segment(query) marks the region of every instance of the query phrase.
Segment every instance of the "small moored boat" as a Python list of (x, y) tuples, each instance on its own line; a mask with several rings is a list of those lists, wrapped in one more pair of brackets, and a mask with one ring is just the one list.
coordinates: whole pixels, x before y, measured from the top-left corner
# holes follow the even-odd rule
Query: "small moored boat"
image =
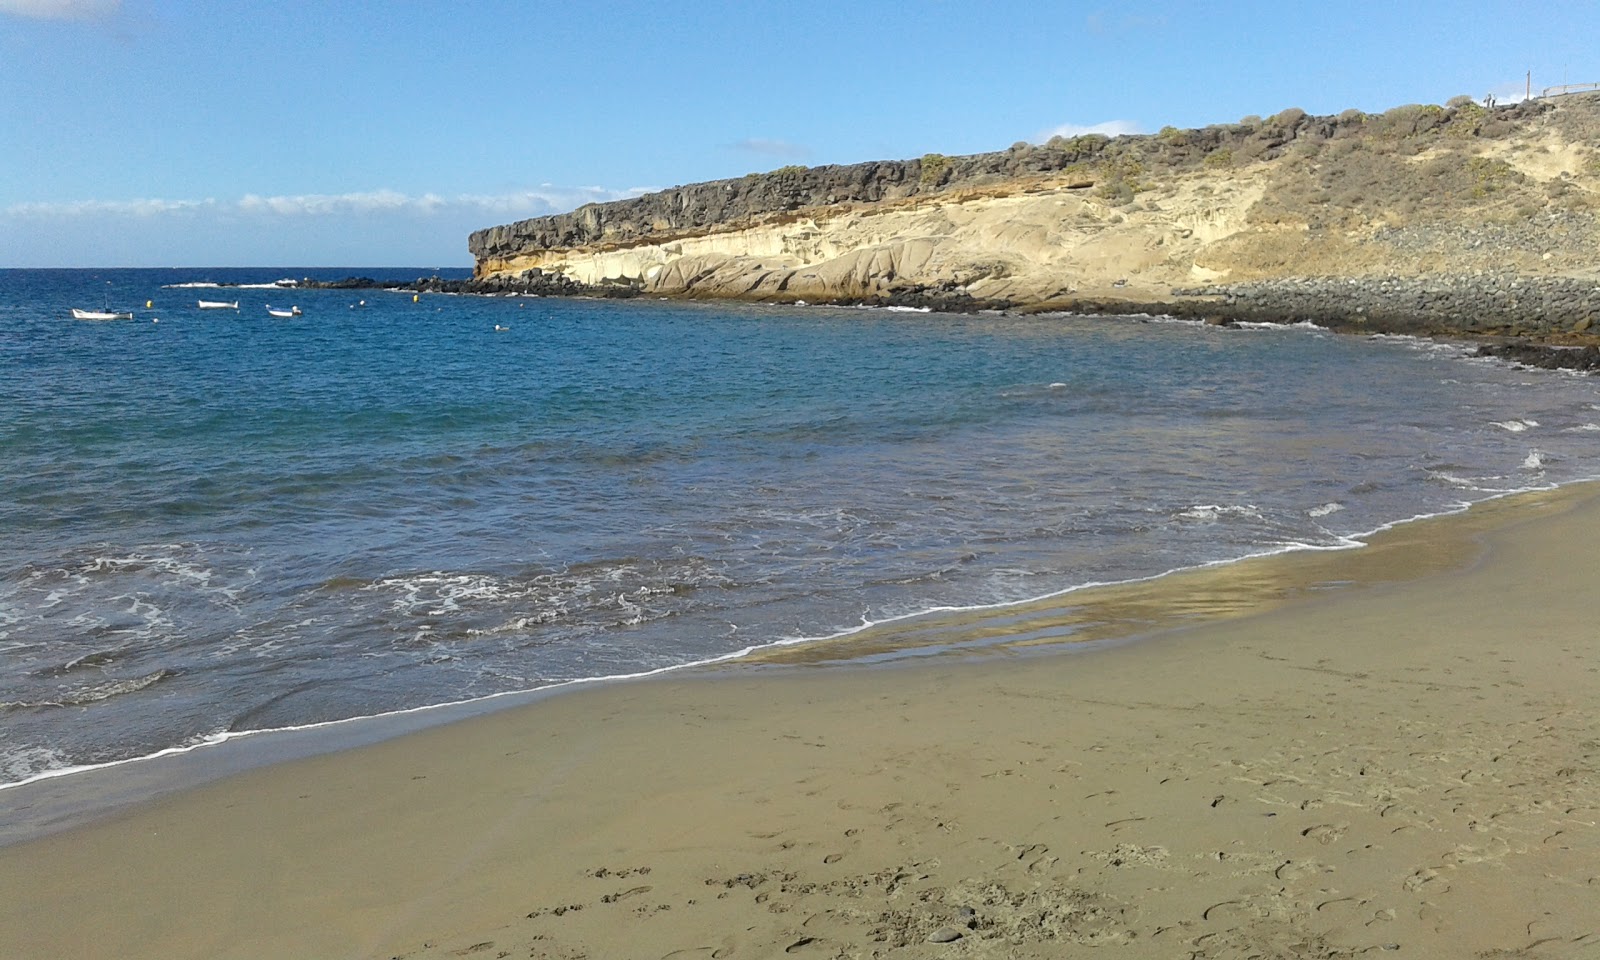
[(272, 308), (269, 304), (267, 308), (269, 315), (278, 318), (290, 318), (304, 315), (298, 305), (287, 309)]
[(72, 314), (75, 319), (84, 320), (119, 320), (126, 319), (131, 320), (134, 315), (130, 312), (122, 312), (106, 310), (97, 311), (72, 308)]
[(229, 302), (223, 301), (197, 300), (198, 309), (232, 309), (237, 310), (239, 307), (239, 301), (233, 301)]

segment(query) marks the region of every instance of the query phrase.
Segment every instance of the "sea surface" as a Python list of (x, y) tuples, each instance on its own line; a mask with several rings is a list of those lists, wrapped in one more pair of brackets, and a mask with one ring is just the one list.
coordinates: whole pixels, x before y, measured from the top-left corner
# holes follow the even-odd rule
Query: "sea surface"
[[(409, 279), (447, 270), (0, 270), (0, 783), (10, 784), (265, 730), (380, 714), (595, 678), (640, 674), (845, 632), (935, 608), (992, 605), (1276, 550), (1337, 547), (1389, 523), (1600, 474), (1600, 380), (1470, 359), (1465, 347), (1399, 338), (1340, 337), (1306, 326), (1221, 328), (1150, 318), (930, 314), (891, 310), (476, 297), (271, 288), (279, 278), (363, 275)], [(132, 310), (133, 321), (73, 321), (70, 307)], [(239, 300), (239, 310), (198, 310), (197, 299)], [(302, 308), (296, 319), (272, 319), (265, 306)]]

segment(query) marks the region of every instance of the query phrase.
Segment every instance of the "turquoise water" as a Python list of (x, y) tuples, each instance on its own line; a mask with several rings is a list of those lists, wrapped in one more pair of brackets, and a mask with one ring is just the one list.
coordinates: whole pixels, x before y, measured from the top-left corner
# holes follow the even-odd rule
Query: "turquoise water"
[[(1406, 340), (1341, 337), (1306, 328), (1226, 329), (1136, 318), (957, 316), (852, 309), (436, 296), (401, 293), (172, 286), (199, 282), (264, 283), (308, 270), (0, 271), (0, 655), (0, 783), (250, 731), (286, 727), (697, 662), (939, 607), (998, 603), (1298, 545), (1332, 546), (1388, 523), (1507, 492), (1600, 474), (1600, 391), (1590, 379), (1466, 359), (1465, 349)], [(136, 313), (133, 321), (74, 322), (69, 309), (107, 304)], [(409, 279), (434, 270), (317, 270), (326, 279), (357, 273)], [(199, 311), (198, 299), (241, 300), (240, 311)], [(302, 307), (301, 318), (270, 319), (265, 304)]]

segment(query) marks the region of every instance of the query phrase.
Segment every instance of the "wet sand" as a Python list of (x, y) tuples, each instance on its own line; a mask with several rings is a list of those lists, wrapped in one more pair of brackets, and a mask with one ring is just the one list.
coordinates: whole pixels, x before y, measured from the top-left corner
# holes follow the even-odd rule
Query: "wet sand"
[[(1138, 600), (1104, 599), (1150, 615), (1155, 636), (1073, 652), (1046, 645), (1048, 629), (981, 659), (944, 654), (907, 666), (726, 668), (584, 690), (359, 749), (257, 769), (143, 806), (113, 819), (0, 850), (0, 956), (161, 958), (740, 957), (1064, 957), (1104, 944), (1118, 957), (1600, 956), (1600, 594), (1594, 583), (1600, 492), (1592, 485), (1485, 505), (1465, 515), (1403, 526), (1361, 551), (1273, 558), (1172, 579)], [(1084, 616), (1081, 596), (1039, 612), (1034, 624)]]

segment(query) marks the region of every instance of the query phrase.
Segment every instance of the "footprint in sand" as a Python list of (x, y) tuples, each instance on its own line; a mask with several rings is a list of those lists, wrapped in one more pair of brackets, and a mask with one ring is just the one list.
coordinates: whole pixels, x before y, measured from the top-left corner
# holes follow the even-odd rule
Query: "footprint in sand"
[(1328, 868), (1315, 861), (1297, 861), (1291, 860), (1285, 862), (1275, 870), (1274, 875), (1276, 879), (1286, 881), (1295, 880), (1328, 872)]
[(787, 954), (794, 954), (811, 947), (826, 949), (826, 945), (828, 941), (815, 937), (806, 936), (800, 938), (787, 946), (783, 951)]
[(1321, 824), (1301, 830), (1301, 836), (1309, 839), (1313, 839), (1324, 845), (1332, 843), (1344, 835), (1349, 827), (1345, 825)]
[(631, 888), (625, 891), (606, 895), (601, 897), (601, 903), (615, 903), (639, 895), (650, 892), (654, 887), (645, 885)]

